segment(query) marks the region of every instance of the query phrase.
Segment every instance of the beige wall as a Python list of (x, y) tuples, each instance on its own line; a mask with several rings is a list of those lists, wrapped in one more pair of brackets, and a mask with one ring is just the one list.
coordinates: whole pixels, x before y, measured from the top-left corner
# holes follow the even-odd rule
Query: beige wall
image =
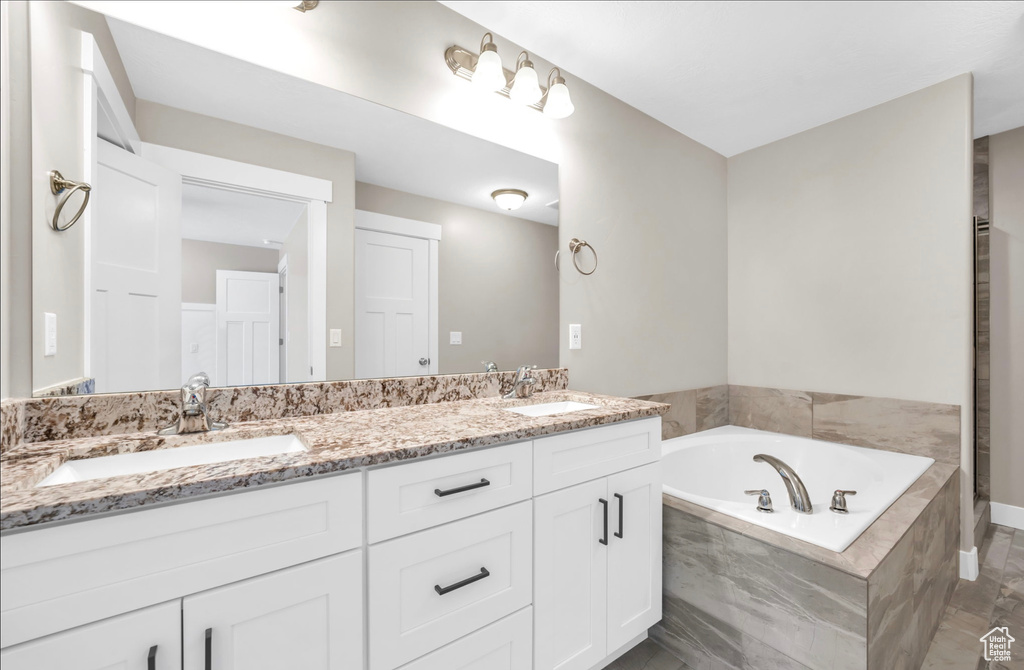
[(0, 6), (0, 191), (3, 195), (0, 199), (0, 400), (10, 396), (10, 342), (11, 338), (10, 319), (10, 288), (11, 280), (10, 263), (11, 257), (10, 212), (11, 208), (10, 199), (7, 195), (11, 189), (10, 168), (10, 38), (9, 3), (3, 2)]
[[(475, 48), (487, 29), (434, 2), (362, 2), (354, 3), (321, 3), (315, 12), (240, 12), (230, 3), (176, 3), (141, 7), (136, 3), (111, 3), (111, 10), (133, 22), (250, 61), (413, 114), (560, 164), (560, 248), (575, 236), (593, 243), (600, 255), (600, 269), (586, 278), (563, 266), (560, 279), (559, 360), (570, 367), (574, 389), (633, 395), (717, 385), (726, 382), (726, 160), (721, 156), (566, 72), (577, 113), (565, 120), (553, 121), (495, 95), (481, 95), (443, 66), (443, 51), (453, 43)], [(568, 351), (567, 324), (582, 323), (584, 349)], [(520, 48), (498, 36), (495, 41), (507, 65)], [(551, 64), (532, 54), (537, 70), (546, 73)], [(275, 40), (263, 37), (272, 28)]]
[[(962, 514), (966, 532), (971, 521), (973, 346), (972, 179), (972, 79), (964, 75), (729, 159), (729, 292), (729, 384), (810, 390), (961, 405)], [(972, 533), (963, 532), (965, 547), (972, 546)]]
[[(31, 48), (32, 180), (32, 239), (34, 264), (32, 285), (33, 369), (32, 388), (41, 388), (85, 376), (84, 335), (84, 227), (79, 224), (61, 234), (52, 230), (48, 225), (59, 199), (50, 192), (47, 174), (56, 168), (71, 180), (81, 180), (86, 173), (84, 162), (85, 143), (90, 140), (82, 130), (84, 79), (81, 68), (81, 30), (93, 34), (130, 113), (134, 112), (134, 97), (122, 64), (103, 16), (66, 2), (31, 2), (29, 12)], [(57, 316), (58, 355), (44, 358), (42, 348), (43, 312), (54, 312)], [(72, 212), (80, 200), (76, 197), (66, 209)]]
[[(502, 370), (513, 369), (522, 364), (534, 364), (545, 368), (558, 366), (558, 278), (553, 262), (558, 240), (557, 227), (367, 184), (356, 182), (356, 209), (433, 223), (443, 227), (439, 248), (439, 374), (482, 371), (481, 360), (493, 360)], [(463, 345), (450, 345), (450, 331), (462, 332)]]
[(278, 251), (273, 249), (182, 239), (182, 303), (216, 304), (216, 270), (227, 270), (277, 273), (278, 263)]
[(287, 329), (289, 333), (286, 352), (287, 358), (287, 379), (293, 380), (309, 379), (309, 359), (308, 355), (309, 345), (308, 300), (309, 278), (308, 245), (308, 227), (302, 220), (294, 225), (279, 254), (279, 259), (287, 256)]
[(991, 355), (991, 501), (1024, 508), (1024, 352), (1024, 127), (990, 136), (990, 179)]
[(329, 348), (327, 355), (327, 379), (350, 379), (353, 374), (353, 264), (355, 157), (352, 153), (288, 137), (247, 126), (200, 115), (139, 99), (137, 103), (137, 127), (143, 141), (324, 179), (333, 182), (333, 202), (327, 203), (327, 328), (341, 328), (343, 335), (343, 347)]

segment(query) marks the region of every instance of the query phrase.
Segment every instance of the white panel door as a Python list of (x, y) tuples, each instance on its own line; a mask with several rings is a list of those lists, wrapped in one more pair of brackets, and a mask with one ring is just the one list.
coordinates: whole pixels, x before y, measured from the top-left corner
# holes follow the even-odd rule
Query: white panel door
[(216, 270), (217, 347), (217, 379), (219, 384), (230, 386), (279, 383), (279, 333), (280, 329), (279, 274), (270, 273)]
[(280, 670), (288, 668), (307, 670), (363, 670), (362, 551), (356, 550), (204, 592), (184, 599), (182, 625), (185, 670)]
[(535, 498), (535, 559), (534, 638), (535, 670), (588, 670), (606, 657), (607, 615), (606, 600), (607, 578), (607, 545), (600, 542), (605, 539), (606, 505), (599, 501), (607, 499), (607, 479), (599, 479)]
[(608, 650), (613, 651), (643, 633), (661, 619), (662, 605), (662, 519), (661, 462), (615, 474), (608, 478), (610, 533), (608, 553)]
[(5, 670), (143, 670), (181, 670), (181, 601), (169, 602), (41, 638), (5, 649), (0, 655), (0, 663)]
[(96, 392), (121, 392), (173, 388), (180, 385), (181, 291), (181, 239), (180, 234), (181, 176), (99, 139), (89, 238), (90, 268), (90, 375), (96, 378)]
[(428, 240), (388, 233), (357, 229), (355, 239), (355, 377), (372, 378), (429, 374), (429, 245)]

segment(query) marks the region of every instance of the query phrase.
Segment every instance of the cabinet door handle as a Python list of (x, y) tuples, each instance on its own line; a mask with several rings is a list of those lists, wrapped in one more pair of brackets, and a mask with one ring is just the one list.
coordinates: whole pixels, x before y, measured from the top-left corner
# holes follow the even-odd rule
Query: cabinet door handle
[(608, 501), (600, 497), (599, 501), (603, 507), (603, 537), (598, 541), (603, 545), (608, 545)]
[(442, 587), (439, 585), (435, 585), (435, 591), (442, 596), (446, 594), (483, 579), (490, 575), (489, 571), (485, 568), (481, 567), (480, 572), (473, 576), (446, 587)]
[(153, 645), (149, 650), (147, 660), (147, 666), (148, 670), (156, 670), (156, 660), (158, 645)]
[(443, 497), (458, 493), (485, 487), (490, 485), (490, 482), (483, 477), (480, 482), (462, 486), (446, 490), (435, 489), (434, 493), (439, 497)]
[(613, 496), (618, 499), (619, 504), (618, 519), (618, 524), (619, 530), (613, 534), (617, 537), (621, 539), (625, 536), (623, 535), (624, 525), (624, 497), (620, 494), (617, 493)]
[(212, 670), (212, 628), (207, 628), (205, 632), (205, 670)]

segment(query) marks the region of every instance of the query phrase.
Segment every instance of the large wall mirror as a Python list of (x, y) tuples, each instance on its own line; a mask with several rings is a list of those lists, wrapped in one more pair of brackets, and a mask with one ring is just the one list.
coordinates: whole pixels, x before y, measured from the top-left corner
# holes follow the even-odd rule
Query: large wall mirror
[[(343, 93), (220, 54), (69, 3), (30, 3), (34, 171), (58, 169), (69, 179), (87, 181), (93, 186), (84, 216), (64, 233), (37, 219), (33, 232), (33, 386), (36, 395), (127, 392), (177, 388), (194, 372), (206, 371), (216, 387), (484, 371), (488, 361), (504, 371), (522, 364), (558, 366), (558, 276), (553, 263), (558, 233), (558, 170), (557, 165)], [(514, 211), (500, 208), (491, 194), (504, 188), (526, 192), (526, 200)], [(50, 217), (61, 200), (36, 182), (34, 197)], [(76, 192), (60, 214), (58, 224), (67, 224), (81, 203)]]

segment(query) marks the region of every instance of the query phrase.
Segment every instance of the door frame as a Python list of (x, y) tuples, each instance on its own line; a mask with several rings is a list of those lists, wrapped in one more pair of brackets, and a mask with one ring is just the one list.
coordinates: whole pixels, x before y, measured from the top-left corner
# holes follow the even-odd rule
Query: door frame
[(355, 229), (394, 234), (414, 238), (425, 239), (428, 243), (428, 354), (430, 361), (427, 374), (438, 375), (439, 338), (438, 325), (438, 267), (439, 243), (442, 237), (442, 227), (436, 224), (356, 209), (355, 214)]
[(307, 248), (309, 266), (307, 290), (308, 302), (307, 351), (310, 373), (308, 379), (283, 382), (326, 381), (327, 337), (327, 203), (333, 201), (333, 182), (327, 180), (150, 143), (142, 142), (143, 157), (181, 174), (183, 183), (236, 192), (252, 194), (306, 204), (308, 233)]

